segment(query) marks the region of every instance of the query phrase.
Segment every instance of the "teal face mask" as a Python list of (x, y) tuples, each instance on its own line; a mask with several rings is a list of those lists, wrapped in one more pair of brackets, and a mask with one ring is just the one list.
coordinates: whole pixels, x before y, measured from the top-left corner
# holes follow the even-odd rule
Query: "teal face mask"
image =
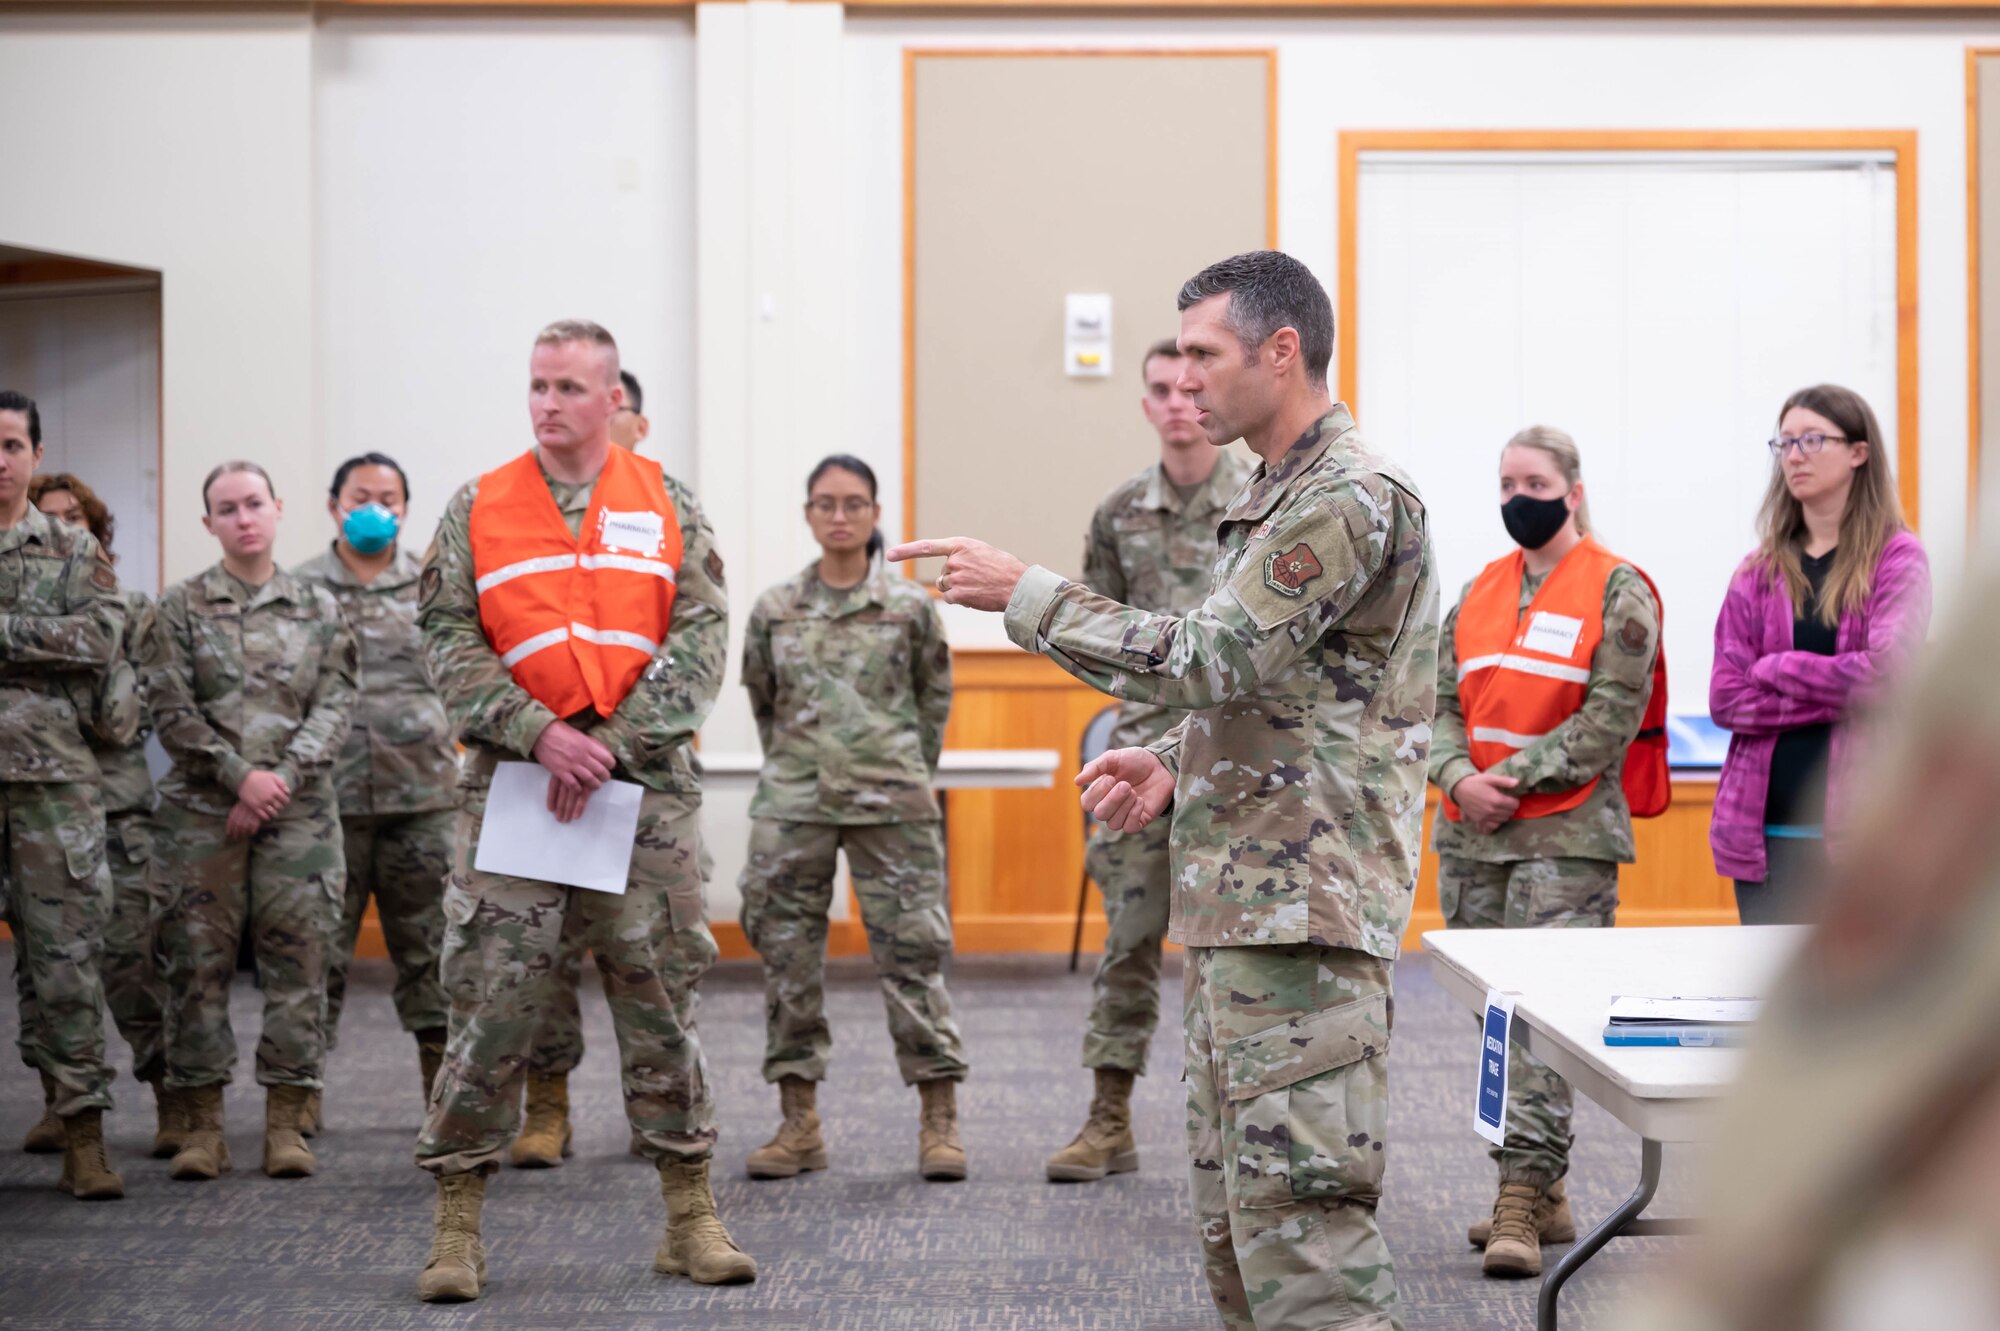
[(399, 527), (399, 518), (383, 504), (371, 502), (346, 512), (342, 526), (343, 536), (351, 547), (359, 554), (377, 554), (395, 540)]

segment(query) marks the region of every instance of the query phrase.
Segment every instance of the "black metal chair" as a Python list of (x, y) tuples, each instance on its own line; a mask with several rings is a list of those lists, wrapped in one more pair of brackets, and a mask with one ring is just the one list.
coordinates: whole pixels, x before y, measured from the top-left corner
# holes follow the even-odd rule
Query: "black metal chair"
[[(1108, 750), (1120, 708), (1114, 704), (1102, 709), (1093, 716), (1084, 729), (1079, 750), (1079, 770)], [(1078, 968), (1081, 940), (1090, 881), (1087, 862), (1081, 873), (1078, 901), (1069, 969), (1073, 974)], [(1087, 812), (1082, 815), (1084, 836), (1087, 844), (1096, 820)]]

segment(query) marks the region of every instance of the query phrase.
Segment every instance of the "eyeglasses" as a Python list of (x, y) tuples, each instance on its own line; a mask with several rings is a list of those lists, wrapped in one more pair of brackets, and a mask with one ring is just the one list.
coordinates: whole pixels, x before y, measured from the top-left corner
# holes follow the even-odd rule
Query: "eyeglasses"
[(1796, 447), (1803, 456), (1813, 456), (1819, 454), (1828, 441), (1847, 442), (1846, 436), (1815, 431), (1809, 431), (1797, 436), (1778, 435), (1769, 440), (1767, 445), (1774, 456), (1781, 459), (1788, 450)]
[(839, 501), (827, 496), (812, 499), (808, 506), (812, 512), (821, 517), (830, 517), (837, 511), (850, 518), (865, 516), (875, 507), (875, 501), (860, 497), (852, 497)]

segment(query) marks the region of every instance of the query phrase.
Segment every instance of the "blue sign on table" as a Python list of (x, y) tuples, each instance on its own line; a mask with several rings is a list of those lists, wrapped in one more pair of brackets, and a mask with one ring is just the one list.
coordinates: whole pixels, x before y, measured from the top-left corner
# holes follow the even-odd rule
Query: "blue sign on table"
[(1480, 1136), (1496, 1145), (1503, 1144), (1507, 1101), (1508, 1045), (1514, 1010), (1513, 997), (1489, 990), (1481, 1030), (1480, 1070), (1478, 1078), (1474, 1128)]

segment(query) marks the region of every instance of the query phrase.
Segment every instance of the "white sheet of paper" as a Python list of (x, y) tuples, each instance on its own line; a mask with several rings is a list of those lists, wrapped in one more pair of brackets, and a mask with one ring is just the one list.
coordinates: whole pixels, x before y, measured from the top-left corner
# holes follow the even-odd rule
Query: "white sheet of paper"
[(547, 807), (549, 772), (536, 762), (502, 762), (494, 773), (473, 866), (481, 872), (509, 875), (616, 894), (625, 893), (640, 809), (642, 786), (611, 780), (592, 794), (581, 817), (568, 824), (559, 823)]

